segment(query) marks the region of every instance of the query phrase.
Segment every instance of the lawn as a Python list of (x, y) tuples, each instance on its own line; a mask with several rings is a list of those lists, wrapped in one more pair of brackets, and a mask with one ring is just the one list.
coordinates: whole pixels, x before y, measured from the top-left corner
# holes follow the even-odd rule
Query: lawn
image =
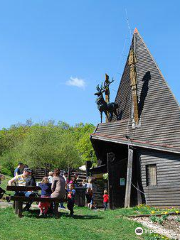
[[(6, 175), (5, 178), (5, 180), (2, 180), (0, 187), (4, 189), (5, 191), (6, 189), (8, 181), (13, 177), (11, 177)], [(7, 194), (12, 194), (12, 192), (7, 192)], [(1, 239), (0, 238), (0, 240), (1, 240)]]
[(90, 210), (86, 208), (75, 208), (75, 214), (74, 218), (69, 217), (68, 212), (62, 211), (60, 219), (55, 219), (52, 217), (42, 218), (38, 217), (38, 210), (33, 210), (24, 213), (24, 218), (19, 219), (14, 213), (11, 207), (4, 209), (0, 209), (0, 217), (1, 221), (0, 228), (0, 240), (12, 240), (16, 239), (21, 240), (34, 240), (38, 239), (49, 240), (53, 240), (57, 239), (66, 240), (74, 239), (79, 240), (84, 240), (88, 239), (93, 240), (117, 240), (121, 239), (127, 240), (142, 239), (162, 239), (158, 237), (154, 238), (152, 234), (150, 235), (144, 233), (140, 236), (135, 235), (135, 228), (142, 225), (135, 222), (129, 220), (125, 217), (121, 215), (122, 213), (121, 209), (112, 211), (110, 210), (105, 211), (100, 210), (96, 211)]
[[(0, 240), (12, 240), (16, 239), (21, 240), (34, 240), (38, 239), (49, 240), (56, 240), (54, 239), (67, 240), (73, 239), (80, 240), (102, 240), (120, 240), (149, 239), (164, 239), (159, 236), (151, 234), (144, 233), (140, 236), (135, 235), (135, 229), (140, 226), (145, 230), (140, 224), (135, 222), (128, 219), (127, 218), (128, 215), (140, 214), (145, 213), (149, 213), (154, 209), (143, 206), (128, 209), (106, 210), (108, 211), (96, 210), (91, 210), (87, 208), (81, 208), (75, 207), (75, 214), (74, 219), (70, 217), (67, 211), (61, 211), (61, 216), (58, 220), (52, 217), (42, 218), (38, 217), (39, 210), (34, 209), (29, 212), (23, 212), (24, 217), (20, 219), (15, 215), (13, 210), (11, 207), (4, 209), (0, 209)], [(2, 182), (2, 186), (5, 190), (9, 178), (10, 177), (6, 177), (6, 180)]]

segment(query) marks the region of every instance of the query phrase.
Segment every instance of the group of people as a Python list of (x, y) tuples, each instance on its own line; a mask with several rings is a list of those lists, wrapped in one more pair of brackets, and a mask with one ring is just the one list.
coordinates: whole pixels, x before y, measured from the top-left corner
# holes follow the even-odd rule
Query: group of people
[[(73, 185), (74, 184), (70, 184), (66, 185), (65, 177), (61, 176), (60, 171), (59, 169), (56, 169), (52, 172), (50, 172), (48, 177), (43, 177), (42, 181), (38, 185), (41, 189), (41, 197), (46, 198), (50, 198), (48, 197), (55, 198), (64, 199), (67, 192), (67, 206), (70, 211), (70, 215), (72, 216), (74, 212), (73, 209), (74, 208), (75, 192)], [(36, 186), (36, 182), (35, 179), (32, 174), (32, 170), (26, 166), (25, 165), (25, 168), (23, 163), (19, 163), (17, 168), (16, 168), (14, 172), (14, 176), (10, 181), (9, 179), (8, 185), (10, 185), (14, 184), (18, 186)], [(40, 202), (39, 204), (40, 212), (40, 216), (42, 215), (46, 216), (48, 210), (52, 211), (53, 207), (53, 203), (51, 206), (48, 202)], [(15, 195), (22, 196), (31, 197), (29, 196), (34, 196), (37, 194), (33, 191), (20, 191), (15, 193)], [(30, 202), (25, 206), (24, 210), (29, 210), (30, 207), (32, 203)], [(63, 207), (63, 203), (61, 203), (61, 207)]]
[[(48, 176), (43, 177), (42, 181), (38, 185), (41, 190), (41, 197), (46, 198), (55, 198), (64, 199), (67, 195), (67, 207), (70, 211), (70, 215), (73, 216), (74, 212), (75, 195), (76, 193), (75, 188), (77, 185), (78, 176), (76, 175), (69, 180), (65, 172), (62, 175), (59, 169), (55, 169), (54, 171), (49, 172)], [(34, 177), (31, 169), (26, 165), (20, 162), (14, 172), (14, 176), (8, 183), (10, 186), (14, 184), (18, 186), (37, 186), (36, 181)], [(94, 201), (93, 193), (92, 188), (92, 184), (91, 180), (87, 181), (84, 180), (81, 185), (86, 187), (86, 198), (87, 206), (91, 209), (96, 208), (96, 205)], [(38, 206), (39, 206), (40, 210), (40, 216), (46, 216), (48, 211), (53, 211), (53, 205), (48, 202), (40, 202)], [(15, 195), (24, 196), (28, 197), (37, 195), (37, 192), (31, 191), (20, 191), (15, 193)], [(107, 190), (104, 190), (103, 201), (104, 210), (108, 209), (109, 196)], [(32, 202), (28, 202), (24, 208), (24, 210), (28, 210), (31, 206)], [(4, 175), (0, 174), (0, 183), (3, 178), (4, 180)], [(63, 205), (63, 201), (59, 204), (61, 208), (65, 208)]]
[[(92, 186), (91, 182), (87, 184), (84, 185), (87, 186), (86, 196), (87, 206), (91, 209), (96, 208), (96, 204), (94, 200)], [(105, 188), (103, 196), (103, 204), (104, 210), (107, 210), (109, 201), (109, 197), (108, 192)]]

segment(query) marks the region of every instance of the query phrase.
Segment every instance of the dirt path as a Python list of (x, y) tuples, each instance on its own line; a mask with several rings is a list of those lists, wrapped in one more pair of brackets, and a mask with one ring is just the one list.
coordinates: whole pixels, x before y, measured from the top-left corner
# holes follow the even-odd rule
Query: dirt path
[(0, 208), (3, 208), (12, 207), (12, 202), (9, 202), (9, 203), (6, 201), (0, 201)]
[(140, 223), (147, 228), (151, 230), (152, 230), (153, 233), (157, 233), (165, 236), (171, 239), (175, 239), (180, 240), (180, 227), (179, 223), (175, 222), (175, 217), (171, 216), (169, 216), (166, 222), (162, 225), (161, 225), (157, 223), (152, 222), (148, 217), (144, 217), (132, 218), (130, 219)]

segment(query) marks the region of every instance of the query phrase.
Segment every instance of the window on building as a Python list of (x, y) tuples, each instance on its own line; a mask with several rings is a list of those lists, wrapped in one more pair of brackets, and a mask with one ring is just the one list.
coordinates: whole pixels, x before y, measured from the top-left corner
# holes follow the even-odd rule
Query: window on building
[(157, 169), (156, 164), (152, 164), (150, 165), (146, 165), (146, 180), (147, 186), (156, 186), (157, 184)]

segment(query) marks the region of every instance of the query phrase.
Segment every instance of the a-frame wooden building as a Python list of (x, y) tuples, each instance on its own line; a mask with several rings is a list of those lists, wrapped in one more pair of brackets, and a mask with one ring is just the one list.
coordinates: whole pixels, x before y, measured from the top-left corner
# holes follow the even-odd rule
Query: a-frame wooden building
[(179, 105), (164, 78), (137, 29), (135, 29), (129, 54), (121, 80), (115, 101), (119, 105), (118, 112), (118, 119), (114, 118), (111, 122), (98, 124), (97, 128), (91, 136), (91, 141), (95, 150), (99, 162), (98, 167), (92, 170), (92, 175), (109, 172), (109, 179), (108, 183), (109, 187), (110, 203), (110, 208), (122, 207), (126, 207), (143, 203), (153, 206), (180, 206), (180, 110)]

